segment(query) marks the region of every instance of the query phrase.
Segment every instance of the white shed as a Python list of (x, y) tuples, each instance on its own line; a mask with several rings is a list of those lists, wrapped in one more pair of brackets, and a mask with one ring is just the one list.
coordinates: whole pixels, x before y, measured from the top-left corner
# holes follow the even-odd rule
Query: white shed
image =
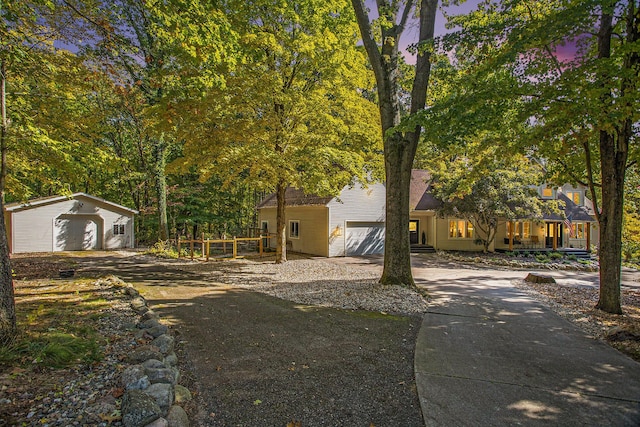
[(134, 228), (134, 216), (137, 211), (103, 199), (83, 193), (75, 193), (69, 196), (57, 196), (32, 200), (25, 203), (13, 203), (5, 206), (5, 221), (8, 237), (10, 253), (68, 251), (83, 250), (133, 248), (135, 243)]

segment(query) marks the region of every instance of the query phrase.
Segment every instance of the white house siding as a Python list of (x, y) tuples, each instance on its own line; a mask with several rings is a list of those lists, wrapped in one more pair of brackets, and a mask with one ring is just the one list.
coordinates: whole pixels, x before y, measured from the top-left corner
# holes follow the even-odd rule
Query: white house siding
[[(384, 249), (385, 194), (385, 185), (377, 183), (364, 188), (360, 184), (356, 184), (353, 188), (345, 187), (338, 198), (335, 198), (328, 203), (329, 213), (329, 256), (344, 256), (348, 254), (347, 247), (366, 249), (366, 253), (383, 253)], [(361, 238), (365, 227), (369, 227), (368, 241), (364, 246), (353, 241), (349, 242), (347, 238)], [(378, 231), (382, 224), (382, 234)]]
[[(32, 206), (15, 208), (6, 215), (9, 220), (7, 224), (10, 228), (11, 244), (11, 251), (14, 253), (93, 249), (113, 249), (134, 246), (134, 224), (133, 213), (117, 207), (108, 203), (104, 203), (89, 197), (80, 196), (75, 199), (66, 199), (48, 204), (44, 203), (36, 204)], [(125, 225), (125, 234), (116, 236), (113, 232), (113, 227), (116, 223)]]

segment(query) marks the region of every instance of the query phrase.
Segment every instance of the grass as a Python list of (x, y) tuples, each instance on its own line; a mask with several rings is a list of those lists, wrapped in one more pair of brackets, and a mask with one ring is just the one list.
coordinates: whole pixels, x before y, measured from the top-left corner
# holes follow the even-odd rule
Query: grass
[(100, 361), (102, 357), (101, 347), (105, 340), (95, 328), (95, 321), (102, 316), (101, 310), (108, 306), (108, 301), (95, 295), (91, 290), (90, 282), (80, 281), (51, 285), (51, 281), (24, 281), (16, 289), (16, 309), (19, 334), (11, 345), (0, 346), (0, 369), (19, 367), (25, 369), (40, 367), (63, 368), (78, 364), (89, 364)]

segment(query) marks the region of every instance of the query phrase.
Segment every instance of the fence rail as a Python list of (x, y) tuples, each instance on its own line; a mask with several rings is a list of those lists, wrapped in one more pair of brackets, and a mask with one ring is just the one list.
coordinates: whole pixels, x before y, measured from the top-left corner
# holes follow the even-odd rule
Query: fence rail
[[(269, 239), (276, 237), (272, 234), (262, 235), (258, 237), (235, 237), (231, 239), (205, 239), (203, 234), (200, 239), (183, 240), (178, 237), (177, 242), (177, 246), (178, 256), (181, 257), (181, 246), (188, 245), (190, 257), (193, 261), (196, 251), (196, 245), (200, 245), (201, 256), (208, 261), (212, 255), (216, 256), (219, 255), (226, 256), (230, 246), (231, 252), (232, 259), (242, 258), (245, 256), (238, 253), (257, 252), (261, 258), (265, 252), (265, 246), (269, 248)], [(245, 249), (240, 252), (239, 249)]]

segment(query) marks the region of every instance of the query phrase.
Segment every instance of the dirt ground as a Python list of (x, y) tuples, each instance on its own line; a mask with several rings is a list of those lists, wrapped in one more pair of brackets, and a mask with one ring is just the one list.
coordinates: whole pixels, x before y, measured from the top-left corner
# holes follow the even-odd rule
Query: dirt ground
[(16, 259), (15, 267), (17, 278), (56, 275), (58, 269), (70, 267), (76, 269), (76, 278), (101, 276), (113, 274), (135, 285), (171, 328), (177, 339), (184, 384), (195, 393), (194, 402), (186, 408), (194, 426), (337, 426), (423, 426), (413, 373), (413, 356), (416, 337), (421, 319), (299, 305), (235, 287), (206, 281), (199, 273), (182, 270), (179, 263), (161, 262), (145, 256), (123, 257), (113, 253), (93, 256), (62, 256), (44, 260), (37, 258)]

